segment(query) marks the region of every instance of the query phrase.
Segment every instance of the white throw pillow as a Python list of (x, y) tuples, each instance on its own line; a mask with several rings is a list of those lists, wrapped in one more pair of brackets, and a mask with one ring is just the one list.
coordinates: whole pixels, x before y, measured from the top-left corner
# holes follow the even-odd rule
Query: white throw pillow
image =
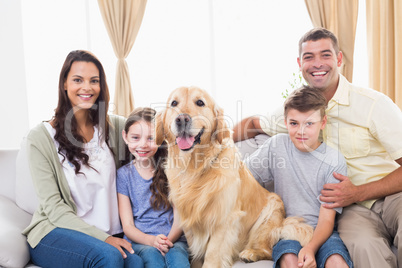
[(14, 202), (7, 198), (0, 195), (0, 238), (1, 236), (0, 245), (0, 267), (25, 267), (30, 260), (30, 256), (26, 237), (20, 233), (30, 224), (32, 216), (16, 206)]
[(16, 179), (15, 192), (16, 204), (21, 208), (30, 214), (34, 213), (39, 203), (36, 194), (33, 184), (30, 172), (27, 153), (27, 145), (26, 138), (24, 138), (21, 144), (21, 148), (18, 153), (16, 160)]
[(268, 135), (264, 134), (260, 134), (252, 138), (238, 142), (235, 143), (240, 153), (243, 160), (248, 157), (252, 154), (260, 147), (264, 144), (264, 143), (269, 137)]

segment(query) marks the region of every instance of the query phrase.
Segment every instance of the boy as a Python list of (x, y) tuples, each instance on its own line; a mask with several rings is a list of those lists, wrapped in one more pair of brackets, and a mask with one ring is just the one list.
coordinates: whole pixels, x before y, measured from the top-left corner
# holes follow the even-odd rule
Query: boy
[(306, 222), (315, 228), (312, 240), (303, 249), (297, 241), (282, 240), (277, 243), (273, 250), (274, 267), (311, 267), (315, 265), (321, 267), (353, 267), (350, 257), (346, 248), (334, 227), (336, 212), (341, 213), (343, 208), (331, 209), (324, 208), (319, 200), (319, 196), (324, 184), (338, 182), (333, 176), (334, 172), (345, 175), (347, 170), (345, 159), (339, 152), (329, 147), (319, 139), (320, 131), (324, 129), (327, 119), (325, 114), (326, 100), (319, 91), (304, 85), (303, 87), (294, 91), (287, 99), (284, 106), (285, 122), (289, 134), (278, 134), (267, 140), (262, 147), (244, 161), (256, 179), (264, 186), (267, 182), (274, 181), (275, 192), (280, 195), (284, 203), (287, 216), (302, 216)]

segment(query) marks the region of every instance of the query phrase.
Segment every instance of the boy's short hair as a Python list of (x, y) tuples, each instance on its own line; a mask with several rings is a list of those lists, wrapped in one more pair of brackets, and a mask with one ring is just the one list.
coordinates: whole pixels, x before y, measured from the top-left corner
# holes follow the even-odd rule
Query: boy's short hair
[(316, 27), (307, 32), (303, 35), (299, 41), (299, 56), (301, 56), (302, 46), (302, 44), (308, 41), (317, 41), (323, 39), (331, 39), (335, 53), (338, 54), (340, 50), (339, 47), (337, 37), (330, 31), (324, 28), (320, 27)]
[(288, 112), (291, 108), (303, 113), (313, 110), (315, 111), (320, 110), (321, 118), (325, 117), (325, 111), (327, 107), (327, 102), (325, 98), (319, 90), (311, 87), (307, 85), (303, 85), (303, 86), (295, 90), (289, 95), (284, 104), (284, 114), (286, 119)]

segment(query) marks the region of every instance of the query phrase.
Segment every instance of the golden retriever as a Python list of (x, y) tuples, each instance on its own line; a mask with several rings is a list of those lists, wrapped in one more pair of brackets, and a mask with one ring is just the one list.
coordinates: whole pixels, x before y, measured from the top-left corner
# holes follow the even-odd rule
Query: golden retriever
[(242, 161), (231, 137), (231, 132), (224, 119), (223, 110), (218, 107), (207, 92), (195, 87), (182, 87), (173, 91), (168, 99), (167, 107), (156, 115), (156, 142), (160, 145), (164, 139), (168, 144), (168, 157), (166, 169), (170, 190), (169, 198), (177, 210), (183, 230), (187, 238), (193, 261), (192, 266), (213, 267), (231, 267), (236, 260), (240, 259), (246, 262), (252, 262), (264, 259), (271, 259), (273, 245), (282, 238), (300, 241), (303, 246), (311, 239), (313, 230), (299, 218), (285, 218), (284, 206), (279, 196), (266, 190), (256, 181)]

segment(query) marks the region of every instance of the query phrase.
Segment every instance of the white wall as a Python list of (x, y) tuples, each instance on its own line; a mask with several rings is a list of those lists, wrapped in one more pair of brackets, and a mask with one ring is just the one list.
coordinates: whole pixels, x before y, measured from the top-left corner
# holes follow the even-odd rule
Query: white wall
[(0, 149), (10, 149), (18, 147), (23, 137), (29, 129), (27, 101), (26, 86), (25, 65), (23, 47), (23, 40), (21, 14), (21, 2), (18, 0), (0, 0), (0, 82)]
[(27, 90), (30, 128), (45, 120), (50, 120), (53, 115), (57, 104), (58, 92), (58, 84), (59, 74), (63, 63), (68, 53), (73, 50), (78, 49), (89, 49), (88, 44), (86, 21), (87, 21), (86, 2), (82, 0), (65, 0), (61, 1), (47, 0), (19, 0), (22, 4), (22, 16), (25, 60), (27, 83)]
[(367, 49), (366, 16), (366, 0), (359, 0), (359, 8), (357, 24), (356, 30), (355, 45), (354, 55), (353, 78), (353, 83), (361, 86), (368, 87), (369, 79), (369, 72), (368, 53)]

